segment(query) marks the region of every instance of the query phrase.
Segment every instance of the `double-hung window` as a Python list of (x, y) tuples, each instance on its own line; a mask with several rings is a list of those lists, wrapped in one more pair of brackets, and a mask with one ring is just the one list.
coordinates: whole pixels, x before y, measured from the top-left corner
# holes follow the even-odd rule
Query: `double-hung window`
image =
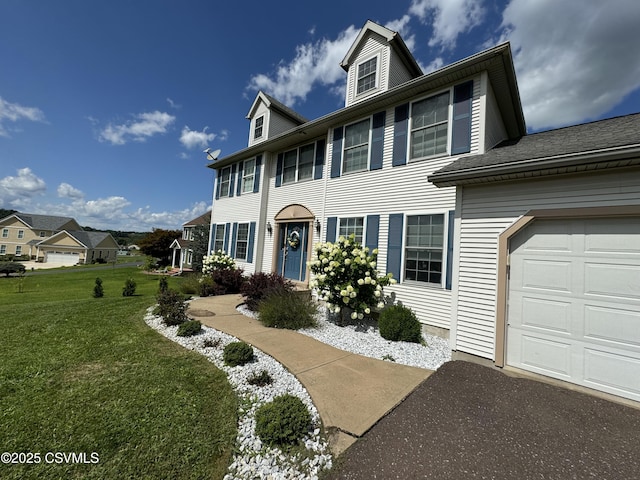
[(434, 284), (441, 285), (443, 272), (444, 218), (444, 214), (434, 214), (430, 215), (416, 215), (407, 217), (404, 270), (404, 279)]
[(18, 245), (16, 247), (15, 254), (19, 256), (20, 255), (22, 255), (22, 246)]
[(232, 167), (225, 167), (220, 172), (220, 197), (228, 197), (230, 192), (231, 168)]
[(224, 241), (226, 224), (217, 224), (215, 230), (214, 234), (213, 251), (219, 251), (224, 249)]
[(254, 131), (254, 139), (257, 139), (262, 137), (263, 133), (264, 120), (264, 116), (259, 116), (261, 117), (256, 118), (255, 122)]
[(312, 143), (286, 152), (284, 154), (282, 176), (282, 183), (289, 183), (311, 179), (313, 175), (315, 152), (315, 144)]
[(0, 255), (2, 255), (6, 254), (6, 245), (0, 245)]
[(339, 222), (338, 233), (338, 237), (342, 236), (346, 238), (353, 233), (355, 237), (355, 241), (361, 244), (363, 243), (364, 237), (363, 233), (364, 231), (364, 217), (350, 217), (348, 218), (341, 218)]
[(374, 57), (358, 65), (357, 74), (357, 94), (361, 94), (375, 88), (377, 84), (377, 64), (378, 58)]
[(253, 159), (244, 161), (242, 173), (242, 193), (246, 193), (253, 192), (255, 175), (256, 163), (255, 159)]
[(249, 233), (249, 223), (243, 223), (238, 225), (236, 240), (236, 247), (235, 258), (239, 260), (247, 260), (248, 241)]
[(8, 228), (4, 228), (2, 231), (2, 238), (8, 238), (9, 234), (9, 230)]
[(411, 107), (411, 126), (410, 149), (410, 158), (413, 159), (438, 155), (447, 153), (448, 143), (448, 135), (450, 92), (448, 91), (432, 97), (413, 103)]
[(370, 130), (370, 119), (367, 119), (345, 127), (344, 142), (344, 152), (342, 169), (342, 173), (346, 173), (358, 171), (366, 170), (368, 166)]
[(18, 239), (23, 239), (24, 237), (24, 230), (18, 230)]

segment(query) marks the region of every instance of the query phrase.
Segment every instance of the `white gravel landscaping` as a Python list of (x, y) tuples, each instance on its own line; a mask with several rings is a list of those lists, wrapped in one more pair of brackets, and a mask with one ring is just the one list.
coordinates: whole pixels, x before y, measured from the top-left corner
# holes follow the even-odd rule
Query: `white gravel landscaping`
[[(317, 479), (321, 470), (332, 467), (332, 458), (327, 441), (321, 436), (319, 415), (307, 391), (293, 374), (272, 358), (254, 347), (255, 361), (245, 366), (227, 367), (223, 360), (223, 350), (226, 345), (239, 339), (203, 325), (203, 332), (193, 337), (177, 337), (177, 327), (166, 327), (161, 317), (153, 315), (153, 307), (147, 310), (145, 322), (168, 338), (191, 350), (197, 351), (225, 372), (240, 398), (237, 451), (224, 480), (242, 479)], [(366, 356), (412, 366), (434, 370), (451, 358), (448, 342), (436, 336), (424, 335), (425, 345), (402, 342), (393, 342), (383, 339), (375, 327), (338, 326), (326, 320), (326, 309), (320, 308), (316, 318), (318, 327), (300, 330), (299, 332), (341, 349)], [(315, 428), (303, 440), (310, 455), (303, 459), (286, 455), (280, 449), (266, 447), (255, 434), (255, 413), (258, 407), (285, 393), (297, 396), (308, 406)], [(262, 387), (252, 386), (247, 382), (247, 378), (264, 370), (273, 378), (273, 384)], [(238, 310), (245, 315), (255, 318), (255, 314), (241, 305)], [(215, 343), (215, 347), (204, 347), (205, 340)]]

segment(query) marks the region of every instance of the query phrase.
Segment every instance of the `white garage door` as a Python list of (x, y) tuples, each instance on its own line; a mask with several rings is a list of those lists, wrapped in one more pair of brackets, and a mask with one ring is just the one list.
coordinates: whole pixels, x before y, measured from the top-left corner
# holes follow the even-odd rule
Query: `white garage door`
[(66, 253), (48, 252), (46, 255), (45, 262), (50, 263), (59, 263), (65, 265), (76, 265), (79, 261), (80, 257), (78, 253)]
[(640, 397), (640, 218), (541, 220), (532, 223), (511, 240), (507, 340), (507, 363), (513, 366), (639, 401)]

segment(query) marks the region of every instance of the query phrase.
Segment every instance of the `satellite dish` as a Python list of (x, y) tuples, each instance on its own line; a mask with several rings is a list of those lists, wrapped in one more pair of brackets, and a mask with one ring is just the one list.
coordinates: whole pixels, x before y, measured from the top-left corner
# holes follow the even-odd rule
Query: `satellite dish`
[(204, 149), (204, 153), (206, 153), (208, 157), (209, 158), (214, 161), (217, 160), (221, 152), (221, 149), (216, 149), (218, 150), (213, 151), (208, 147), (205, 151)]

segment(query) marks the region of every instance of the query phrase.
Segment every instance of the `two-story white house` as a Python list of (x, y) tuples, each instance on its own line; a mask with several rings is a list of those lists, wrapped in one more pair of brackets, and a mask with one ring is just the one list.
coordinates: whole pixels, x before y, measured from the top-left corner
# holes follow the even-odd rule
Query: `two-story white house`
[(426, 330), (448, 336), (454, 356), (540, 374), (634, 400), (640, 400), (640, 139), (640, 114), (531, 135), (527, 135), (509, 43), (502, 44), (424, 75), (399, 34), (371, 21), (365, 24), (341, 63), (346, 73), (345, 107), (317, 119), (307, 120), (261, 91), (249, 111), (250, 126), (248, 147), (208, 165), (216, 170), (210, 248), (226, 250), (246, 272), (277, 272), (294, 281), (307, 285), (313, 244), (353, 233), (362, 244), (379, 249), (378, 266), (381, 273), (391, 272), (399, 283), (384, 290), (415, 311)]
[[(385, 290), (414, 310), (425, 325), (448, 332), (451, 320), (454, 211), (456, 207), (456, 188), (437, 188), (426, 177), (461, 156), (480, 154), (505, 139), (521, 136), (526, 132), (509, 45), (505, 43), (425, 76), (399, 34), (370, 21), (365, 24), (340, 65), (347, 73), (345, 107), (315, 120), (308, 121), (261, 91), (249, 111), (250, 129), (248, 147), (211, 164), (217, 173), (212, 214), (211, 249), (227, 251), (248, 274), (256, 271), (277, 272), (296, 282), (309, 283), (308, 263), (315, 241), (332, 241), (341, 235), (354, 234), (363, 245), (378, 249), (379, 270), (392, 273), (399, 283)], [(293, 249), (288, 239), (299, 236), (300, 244)]]

